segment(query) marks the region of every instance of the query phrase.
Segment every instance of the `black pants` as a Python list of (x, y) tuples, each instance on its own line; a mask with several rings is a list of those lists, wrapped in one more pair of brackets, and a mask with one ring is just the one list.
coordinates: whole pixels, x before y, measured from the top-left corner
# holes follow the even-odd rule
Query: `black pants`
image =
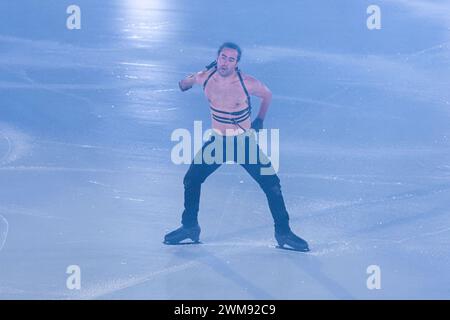
[[(257, 154), (256, 161), (250, 157), (250, 142), (251, 138), (246, 137), (244, 141), (238, 141), (238, 137), (233, 137), (234, 150), (232, 160), (240, 164), (259, 185), (266, 195), (271, 213), (273, 218), (276, 231), (282, 233), (289, 231), (289, 217), (281, 191), (280, 180), (276, 174), (267, 175), (261, 174), (261, 168), (271, 168), (271, 164), (267, 156), (260, 151), (260, 147), (255, 143)], [(188, 170), (184, 178), (184, 211), (182, 215), (182, 224), (187, 227), (198, 224), (198, 214), (201, 189), (201, 185), (206, 179), (210, 175), (221, 166), (221, 161), (208, 164), (204, 160), (204, 153), (206, 148), (212, 149), (211, 145), (218, 136), (212, 135), (211, 139), (204, 144), (201, 150), (195, 157)], [(230, 155), (226, 148), (225, 139), (223, 139), (222, 150), (223, 157), (222, 160), (231, 160)], [(245, 161), (239, 160), (237, 150), (245, 151)], [(215, 155), (217, 150), (213, 150), (210, 154)], [(203, 160), (196, 163), (195, 159)]]

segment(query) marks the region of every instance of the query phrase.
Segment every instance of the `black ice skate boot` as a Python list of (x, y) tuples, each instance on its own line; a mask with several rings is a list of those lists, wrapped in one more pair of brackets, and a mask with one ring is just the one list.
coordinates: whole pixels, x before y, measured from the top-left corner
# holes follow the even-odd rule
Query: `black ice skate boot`
[[(310, 251), (309, 248), (308, 243), (303, 239), (294, 234), (290, 229), (289, 231), (281, 233), (282, 232), (276, 231), (275, 233), (275, 237), (278, 243), (280, 248), (285, 249), (297, 251), (306, 252)], [(285, 245), (289, 246), (285, 248), (284, 245)]]
[(183, 226), (165, 235), (164, 242), (164, 244), (173, 245), (179, 244), (183, 244), (182, 241), (187, 239), (191, 239), (194, 243), (199, 243), (199, 237), (201, 230), (199, 225), (198, 224), (196, 225), (191, 227), (187, 227)]

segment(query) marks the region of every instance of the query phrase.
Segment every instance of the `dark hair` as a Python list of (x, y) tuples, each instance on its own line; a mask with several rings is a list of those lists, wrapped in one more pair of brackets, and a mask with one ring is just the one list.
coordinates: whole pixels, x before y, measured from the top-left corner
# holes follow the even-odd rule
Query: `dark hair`
[(232, 42), (224, 42), (219, 48), (217, 54), (219, 55), (221, 51), (225, 48), (233, 49), (237, 51), (238, 55), (237, 56), (237, 61), (239, 62), (241, 57), (242, 51), (240, 47), (236, 44)]

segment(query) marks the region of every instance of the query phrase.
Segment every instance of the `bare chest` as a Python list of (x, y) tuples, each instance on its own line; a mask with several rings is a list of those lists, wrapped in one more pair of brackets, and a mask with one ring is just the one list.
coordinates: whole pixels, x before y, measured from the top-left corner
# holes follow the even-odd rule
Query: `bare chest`
[(208, 101), (214, 108), (218, 108), (222, 110), (229, 111), (236, 111), (244, 109), (248, 106), (247, 97), (241, 84), (239, 80), (228, 83), (219, 82), (212, 77), (208, 82), (205, 90), (205, 94)]

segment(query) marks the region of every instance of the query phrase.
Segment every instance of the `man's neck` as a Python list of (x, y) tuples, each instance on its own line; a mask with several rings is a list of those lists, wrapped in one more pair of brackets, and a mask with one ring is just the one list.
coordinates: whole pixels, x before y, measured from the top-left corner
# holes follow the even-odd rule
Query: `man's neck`
[(234, 70), (232, 73), (226, 76), (224, 76), (219, 73), (216, 75), (218, 75), (217, 79), (221, 82), (223, 82), (225, 83), (234, 81), (237, 76), (237, 72)]

